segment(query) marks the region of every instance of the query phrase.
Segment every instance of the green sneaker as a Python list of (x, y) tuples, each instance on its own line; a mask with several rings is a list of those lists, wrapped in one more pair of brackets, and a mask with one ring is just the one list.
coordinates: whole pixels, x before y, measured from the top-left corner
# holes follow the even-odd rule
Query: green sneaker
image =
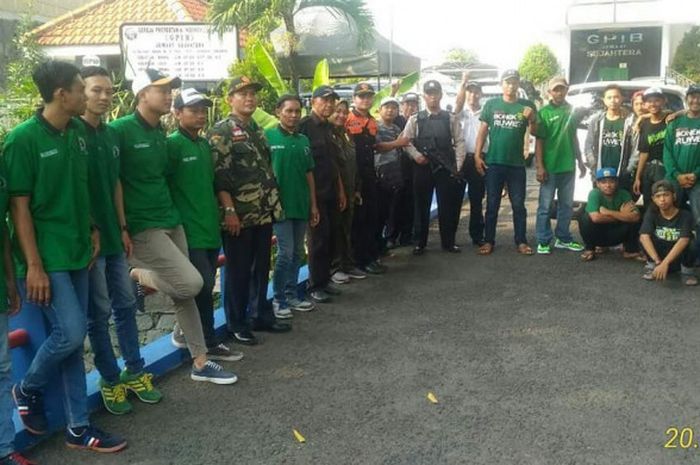
[(551, 254), (551, 248), (549, 244), (538, 244), (537, 249), (537, 253), (540, 254), (546, 255)]
[(126, 386), (121, 383), (111, 385), (101, 378), (100, 379), (98, 385), (100, 389), (101, 396), (106, 409), (111, 413), (115, 415), (123, 415), (132, 411), (132, 406), (127, 399), (127, 395)]
[(556, 238), (555, 242), (554, 247), (560, 249), (564, 249), (575, 252), (580, 252), (584, 250), (584, 246), (579, 243), (574, 241), (568, 242), (564, 242)]
[(135, 394), (142, 402), (149, 403), (158, 403), (162, 398), (162, 394), (158, 390), (154, 388), (152, 383), (153, 375), (150, 373), (142, 372), (138, 374), (131, 374), (125, 369), (120, 375), (120, 379), (127, 389)]

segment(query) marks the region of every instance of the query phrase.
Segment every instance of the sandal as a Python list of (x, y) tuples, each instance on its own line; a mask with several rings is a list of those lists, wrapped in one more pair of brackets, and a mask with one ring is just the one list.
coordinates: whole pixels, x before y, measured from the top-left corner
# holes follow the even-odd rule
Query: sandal
[(582, 253), (580, 257), (582, 261), (586, 262), (590, 262), (596, 258), (596, 253), (592, 250), (587, 250)]
[(522, 243), (517, 246), (517, 250), (519, 254), (526, 255), (533, 255), (534, 251), (533, 250), (528, 244)]
[(626, 252), (623, 252), (623, 257), (624, 259), (633, 260), (644, 262), (646, 262), (647, 261), (645, 257), (641, 254), (637, 252), (630, 253)]
[(696, 276), (691, 274), (689, 275), (684, 275), (683, 277), (683, 281), (684, 285), (689, 286), (694, 286), (698, 285), (698, 280)]
[(487, 242), (481, 245), (478, 250), (478, 254), (481, 255), (489, 255), (493, 252), (493, 248), (494, 248), (493, 244)]
[(606, 247), (595, 246), (594, 252), (596, 255), (600, 255), (606, 253), (608, 250), (608, 248)]

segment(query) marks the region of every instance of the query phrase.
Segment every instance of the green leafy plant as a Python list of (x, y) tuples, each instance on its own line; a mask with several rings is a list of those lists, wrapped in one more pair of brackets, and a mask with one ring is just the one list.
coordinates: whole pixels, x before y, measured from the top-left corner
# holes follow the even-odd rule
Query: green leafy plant
[(560, 72), (560, 66), (554, 53), (546, 44), (536, 44), (527, 49), (519, 66), (519, 71), (523, 79), (531, 81), (535, 87), (543, 84)]
[[(399, 95), (409, 91), (420, 81), (420, 73), (416, 71), (401, 78), (397, 93)], [(386, 97), (391, 95), (391, 86), (385, 86), (384, 88), (378, 91), (375, 95), (370, 112), (375, 115), (378, 113), (381, 100)]]
[(674, 70), (684, 75), (688, 78), (696, 82), (700, 82), (700, 26), (695, 26), (684, 35), (675, 52), (672, 64)]
[(328, 60), (324, 58), (319, 62), (315, 68), (314, 76), (312, 86), (312, 91), (319, 87), (323, 85), (330, 85), (330, 69), (329, 65)]

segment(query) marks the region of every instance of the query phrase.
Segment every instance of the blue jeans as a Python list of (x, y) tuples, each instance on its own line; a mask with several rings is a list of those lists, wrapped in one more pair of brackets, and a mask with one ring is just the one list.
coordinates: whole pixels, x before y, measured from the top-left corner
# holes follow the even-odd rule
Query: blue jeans
[(508, 185), (508, 192), (513, 212), (514, 238), (516, 245), (527, 243), (526, 230), (527, 211), (524, 204), (526, 192), (526, 174), (525, 167), (519, 167), (506, 165), (490, 164), (487, 170), (486, 175), (487, 206), (485, 220), (485, 241), (491, 244), (495, 244), (495, 238), (502, 193), (504, 186)]
[(8, 317), (7, 313), (0, 313), (0, 457), (5, 457), (14, 451), (14, 442), (15, 432), (12, 417), (14, 409), (14, 405), (11, 394), (11, 387), (12, 383), (11, 374), (11, 361), (8, 343)]
[(281, 303), (286, 303), (287, 299), (297, 296), (297, 291), (298, 277), (300, 265), (305, 252), (304, 247), (304, 242), (307, 225), (307, 220), (292, 219), (273, 224), (274, 233), (277, 239), (277, 255), (273, 277), (273, 285), (274, 299)]
[(144, 361), (140, 354), (138, 331), (136, 320), (136, 300), (132, 281), (129, 275), (129, 266), (124, 253), (99, 258), (89, 272), (89, 297), (87, 331), (94, 354), (94, 363), (101, 376), (107, 383), (114, 384), (119, 381), (120, 370), (112, 346), (109, 330), (109, 317), (114, 316), (116, 332), (121, 353), (129, 372), (134, 374), (143, 372)]
[(566, 173), (548, 173), (547, 180), (540, 185), (539, 198), (539, 202), (536, 219), (536, 230), (537, 242), (540, 244), (548, 244), (552, 241), (553, 237), (549, 215), (550, 209), (556, 192), (558, 201), (557, 204), (557, 223), (555, 232), (556, 238), (564, 242), (572, 242), (573, 240), (570, 230), (570, 224), (573, 212), (573, 201), (575, 182), (575, 172), (570, 172)]
[(49, 335), (39, 348), (21, 383), (23, 390), (43, 391), (58, 370), (62, 389), (64, 408), (67, 426), (73, 428), (89, 425), (85, 376), (83, 356), (87, 322), (88, 292), (88, 269), (74, 271), (48, 273), (52, 300), (48, 306), (40, 306), (26, 302), (26, 280), (21, 278), (18, 282), (24, 308), (33, 307), (42, 311), (49, 325)]

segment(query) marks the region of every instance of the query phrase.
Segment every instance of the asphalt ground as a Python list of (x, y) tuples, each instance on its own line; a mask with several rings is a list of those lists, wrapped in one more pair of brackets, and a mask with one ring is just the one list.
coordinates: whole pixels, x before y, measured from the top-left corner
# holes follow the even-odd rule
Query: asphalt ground
[[(130, 448), (117, 455), (106, 455), (65, 449), (61, 434), (48, 439), (28, 454), (42, 464), (472, 464), (575, 464), (646, 465), (700, 463), (700, 438), (683, 438), (690, 448), (665, 448), (671, 427), (690, 427), (700, 437), (698, 288), (684, 288), (676, 276), (661, 284), (641, 280), (642, 265), (613, 251), (590, 263), (581, 263), (576, 253), (556, 250), (552, 256), (519, 256), (514, 248), (508, 205), (502, 209), (497, 248), (491, 257), (478, 257), (467, 239), (464, 218), (458, 234), (464, 253), (450, 255), (439, 250), (437, 231), (433, 231), (427, 255), (413, 258), (409, 249), (399, 249), (387, 260), (388, 274), (343, 286), (344, 295), (308, 314), (295, 314), (292, 334), (266, 336), (263, 345), (244, 349), (246, 359), (226, 365), (239, 373), (240, 381), (231, 387), (189, 381), (189, 367), (182, 367), (157, 381), (166, 398), (157, 406), (135, 403), (135, 413), (117, 418), (103, 412), (92, 415), (96, 425), (127, 436)], [(528, 231), (533, 237), (536, 187), (530, 185)], [(304, 445), (294, 440), (293, 427), (306, 437)], [(437, 405), (426, 399), (429, 391), (435, 394)]]

